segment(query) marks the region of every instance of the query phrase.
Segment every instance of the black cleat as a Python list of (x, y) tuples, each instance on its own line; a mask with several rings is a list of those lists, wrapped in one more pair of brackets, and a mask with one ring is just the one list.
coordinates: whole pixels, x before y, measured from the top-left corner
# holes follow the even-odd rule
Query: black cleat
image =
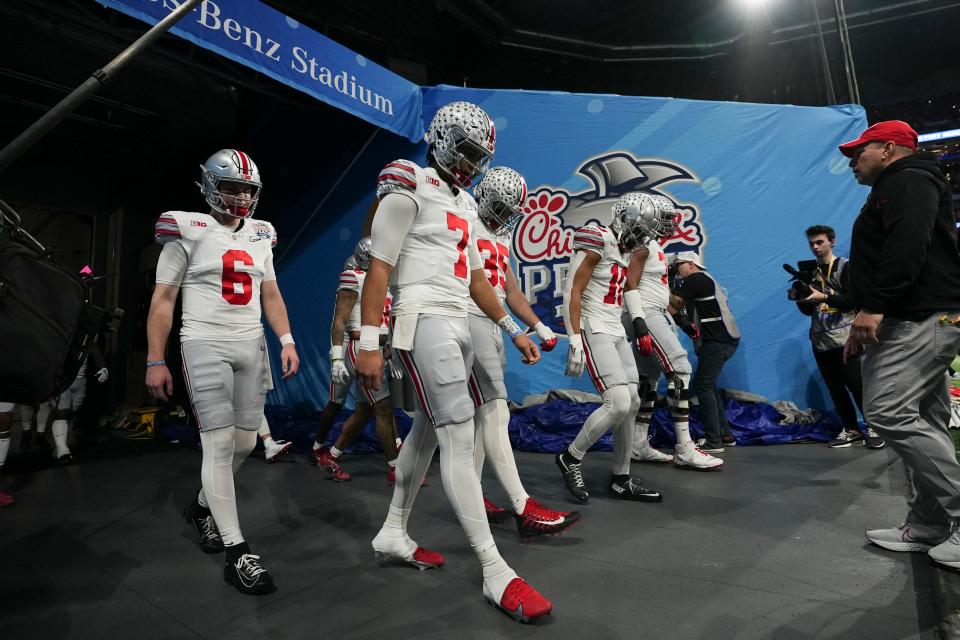
[(579, 503), (587, 503), (589, 499), (589, 494), (586, 489), (582, 476), (582, 463), (576, 462), (565, 462), (565, 454), (558, 454), (555, 459), (556, 464), (561, 471), (567, 488)]
[(276, 586), (267, 570), (260, 563), (260, 556), (248, 553), (243, 553), (233, 562), (226, 562), (224, 569), (224, 580), (242, 593), (250, 595), (264, 595), (276, 591)]
[(662, 494), (657, 490), (643, 487), (639, 478), (633, 477), (628, 477), (625, 481), (612, 478), (609, 490), (611, 498), (645, 502), (662, 502), (663, 498)]
[(204, 553), (218, 553), (224, 551), (224, 546), (218, 528), (210, 511), (201, 507), (195, 498), (183, 511), (183, 517), (194, 529), (197, 536), (197, 541)]

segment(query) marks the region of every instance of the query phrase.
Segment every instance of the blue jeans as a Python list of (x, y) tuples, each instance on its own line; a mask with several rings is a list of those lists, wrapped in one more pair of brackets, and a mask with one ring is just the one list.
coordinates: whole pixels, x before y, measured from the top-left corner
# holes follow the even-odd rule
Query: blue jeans
[(726, 416), (722, 399), (716, 385), (717, 380), (725, 363), (734, 355), (739, 343), (710, 342), (704, 342), (698, 354), (698, 365), (692, 381), (692, 391), (697, 397), (699, 405), (699, 417), (704, 426), (706, 443), (717, 445), (721, 443), (724, 435), (732, 437)]

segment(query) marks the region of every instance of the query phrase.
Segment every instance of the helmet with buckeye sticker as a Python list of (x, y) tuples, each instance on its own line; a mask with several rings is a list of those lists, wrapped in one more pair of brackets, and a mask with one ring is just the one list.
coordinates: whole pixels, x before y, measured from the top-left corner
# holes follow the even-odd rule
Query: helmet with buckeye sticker
[(356, 265), (356, 269), (363, 271), (369, 270), (371, 256), (372, 240), (370, 236), (365, 236), (359, 240), (355, 248), (353, 257), (354, 257)]
[(614, 204), (612, 209), (613, 217), (610, 228), (620, 244), (624, 249), (631, 250), (646, 243), (650, 239), (654, 239), (658, 237), (659, 220), (657, 207), (649, 195), (636, 192), (623, 194)]
[(201, 181), (197, 183), (208, 204), (218, 213), (239, 218), (246, 218), (252, 216), (256, 207), (262, 186), (258, 167), (247, 154), (239, 150), (231, 149), (223, 149), (212, 155), (201, 166)]
[(489, 170), (474, 190), (478, 206), (478, 214), (485, 225), (491, 232), (501, 236), (508, 236), (523, 216), (521, 208), (527, 197), (527, 186), (523, 177), (513, 169), (506, 167), (494, 167)]
[(430, 145), (428, 155), (444, 170), (449, 173), (455, 185), (462, 188), (469, 187), (473, 180), (485, 172), (494, 155), (496, 135), (493, 121), (482, 108), (469, 102), (458, 101), (443, 106), (435, 114), (425, 135), (426, 142)]

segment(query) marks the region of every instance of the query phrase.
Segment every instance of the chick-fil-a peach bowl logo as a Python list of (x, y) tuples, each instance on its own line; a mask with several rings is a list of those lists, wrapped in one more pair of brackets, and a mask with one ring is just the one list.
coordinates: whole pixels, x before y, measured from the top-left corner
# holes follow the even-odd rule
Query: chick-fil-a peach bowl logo
[(524, 216), (514, 233), (514, 251), (521, 287), (539, 317), (557, 333), (565, 334), (562, 317), (562, 292), (570, 260), (573, 255), (573, 236), (577, 228), (590, 223), (609, 225), (612, 218), (612, 205), (621, 195), (631, 192), (656, 193), (670, 198), (677, 212), (677, 232), (661, 242), (665, 252), (688, 250), (700, 252), (706, 241), (698, 207), (694, 204), (679, 202), (661, 188), (673, 181), (699, 182), (699, 178), (687, 167), (659, 158), (638, 158), (629, 152), (617, 151), (590, 158), (575, 171), (591, 181), (592, 187), (576, 194), (552, 185), (542, 185), (529, 193), (523, 207)]

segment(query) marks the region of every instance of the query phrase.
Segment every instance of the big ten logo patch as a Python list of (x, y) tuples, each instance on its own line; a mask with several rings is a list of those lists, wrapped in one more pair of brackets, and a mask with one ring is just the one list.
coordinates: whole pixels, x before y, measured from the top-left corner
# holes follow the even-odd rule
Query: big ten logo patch
[(591, 187), (576, 193), (551, 185), (541, 185), (530, 193), (522, 207), (524, 215), (513, 236), (514, 252), (520, 285), (537, 315), (558, 334), (566, 334), (562, 316), (563, 292), (573, 251), (573, 237), (577, 228), (592, 223), (608, 226), (612, 218), (612, 206), (621, 195), (632, 192), (641, 192), (664, 195), (674, 202), (676, 227), (675, 235), (660, 241), (663, 251), (669, 253), (687, 250), (701, 251), (706, 241), (698, 207), (694, 203), (679, 202), (662, 188), (673, 182), (700, 182), (699, 178), (687, 167), (659, 158), (638, 158), (629, 152), (617, 151), (589, 158), (579, 166), (576, 173), (589, 179)]

